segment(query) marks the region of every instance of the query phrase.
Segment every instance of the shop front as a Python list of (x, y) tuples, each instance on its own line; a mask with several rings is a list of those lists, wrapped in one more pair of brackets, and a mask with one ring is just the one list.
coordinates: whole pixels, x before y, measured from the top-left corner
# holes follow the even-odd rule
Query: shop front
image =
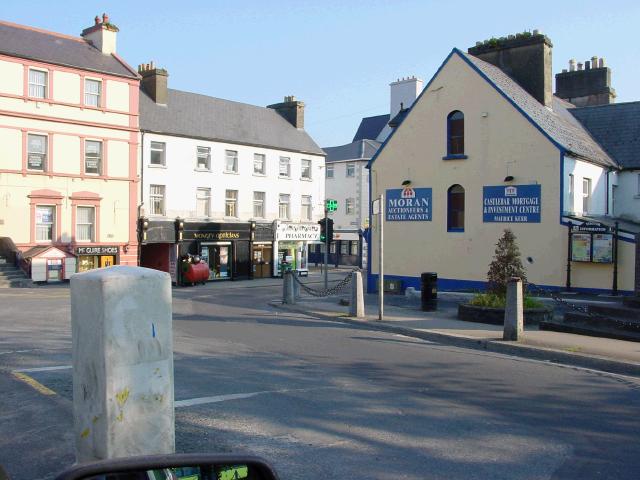
[(275, 235), (274, 250), (276, 253), (273, 272), (274, 276), (281, 276), (284, 269), (290, 269), (295, 271), (300, 275), (308, 275), (308, 267), (309, 245), (320, 242), (320, 225), (316, 223), (287, 223), (275, 221)]
[(118, 246), (83, 246), (81, 247), (76, 247), (75, 252), (77, 259), (77, 271), (82, 272), (98, 268), (103, 268), (119, 264), (119, 258), (120, 250)]
[(173, 220), (150, 220), (146, 218), (139, 219), (138, 229), (141, 245), (140, 262), (140, 266), (166, 272), (170, 274), (173, 283), (177, 283), (177, 265), (176, 222)]
[(272, 276), (273, 256), (274, 228), (273, 223), (256, 223), (252, 248), (252, 270), (253, 278), (267, 278)]

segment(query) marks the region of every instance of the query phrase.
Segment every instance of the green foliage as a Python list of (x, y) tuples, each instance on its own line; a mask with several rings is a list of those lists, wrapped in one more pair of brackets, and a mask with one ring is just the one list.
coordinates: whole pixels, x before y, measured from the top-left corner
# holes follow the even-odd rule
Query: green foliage
[[(475, 295), (469, 303), (475, 306), (495, 308), (505, 308), (506, 302), (506, 297), (493, 293), (480, 293)], [(543, 308), (544, 304), (532, 297), (524, 295), (523, 306), (524, 309)]]
[(494, 259), (490, 264), (487, 276), (488, 282), (488, 289), (490, 292), (500, 296), (505, 296), (509, 278), (514, 277), (520, 277), (523, 283), (523, 289), (526, 289), (526, 272), (520, 257), (520, 252), (516, 241), (516, 237), (510, 229), (505, 229), (503, 234), (496, 245)]

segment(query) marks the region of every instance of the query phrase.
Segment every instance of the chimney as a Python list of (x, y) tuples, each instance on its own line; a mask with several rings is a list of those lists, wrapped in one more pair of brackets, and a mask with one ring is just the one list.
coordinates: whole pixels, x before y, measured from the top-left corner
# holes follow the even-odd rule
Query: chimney
[(304, 112), (305, 106), (304, 102), (296, 100), (295, 96), (285, 96), (283, 102), (266, 106), (273, 109), (286, 120), (298, 129), (304, 129)]
[(145, 64), (138, 65), (138, 73), (142, 76), (141, 85), (143, 89), (152, 99), (156, 104), (167, 105), (168, 90), (167, 85), (168, 72), (164, 69), (156, 68), (153, 62)]
[[(614, 103), (616, 95), (615, 91), (611, 86), (611, 70), (605, 66), (604, 58), (593, 56), (591, 59), (584, 62), (585, 69), (572, 70), (556, 74), (556, 96), (566, 100), (578, 107), (587, 106), (604, 105)], [(579, 68), (582, 63), (578, 63)]]
[(543, 105), (551, 108), (552, 100), (552, 44), (549, 38), (535, 29), (533, 33), (527, 32), (517, 34), (511, 38), (503, 37), (499, 39), (493, 38), (468, 49), (468, 53), (498, 67), (508, 75)]
[(412, 77), (403, 78), (389, 84), (390, 86), (390, 120), (393, 120), (401, 110), (410, 108), (422, 90), (423, 82), (420, 78)]
[(107, 14), (103, 13), (102, 18), (96, 16), (94, 20), (94, 25), (83, 30), (81, 35), (85, 40), (103, 53), (108, 55), (116, 53), (116, 39), (119, 29), (109, 21), (109, 18)]

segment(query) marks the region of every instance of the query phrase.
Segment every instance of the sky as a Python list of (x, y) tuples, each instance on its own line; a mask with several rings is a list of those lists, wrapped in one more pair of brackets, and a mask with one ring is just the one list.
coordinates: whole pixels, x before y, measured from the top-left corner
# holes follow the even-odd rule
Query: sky
[(477, 41), (537, 29), (546, 34), (553, 43), (553, 74), (567, 68), (570, 57), (582, 62), (594, 56), (604, 57), (612, 72), (612, 84), (617, 93), (617, 102), (640, 100), (640, 64), (637, 35), (640, 24), (640, 2), (634, 1), (515, 1), (341, 0), (310, 1), (306, 0), (276, 1), (263, 0), (155, 1), (29, 0), (0, 0), (0, 19), (72, 35), (93, 24), (94, 16), (106, 12), (119, 28), (117, 52), (132, 66), (151, 61), (169, 71), (169, 87), (262, 106), (282, 101), (284, 95), (294, 95), (305, 103), (305, 129), (321, 147), (350, 143), (362, 117), (389, 113), (389, 83), (399, 78), (414, 75), (428, 81), (454, 46), (465, 50)]

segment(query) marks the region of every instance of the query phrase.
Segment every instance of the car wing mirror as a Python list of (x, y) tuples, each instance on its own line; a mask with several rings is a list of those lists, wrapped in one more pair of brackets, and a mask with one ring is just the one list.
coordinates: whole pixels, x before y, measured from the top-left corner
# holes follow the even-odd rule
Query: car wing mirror
[(55, 480), (279, 480), (275, 470), (264, 460), (258, 457), (237, 455), (219, 454), (175, 454), (165, 455), (144, 456), (114, 459), (76, 465), (58, 475)]

